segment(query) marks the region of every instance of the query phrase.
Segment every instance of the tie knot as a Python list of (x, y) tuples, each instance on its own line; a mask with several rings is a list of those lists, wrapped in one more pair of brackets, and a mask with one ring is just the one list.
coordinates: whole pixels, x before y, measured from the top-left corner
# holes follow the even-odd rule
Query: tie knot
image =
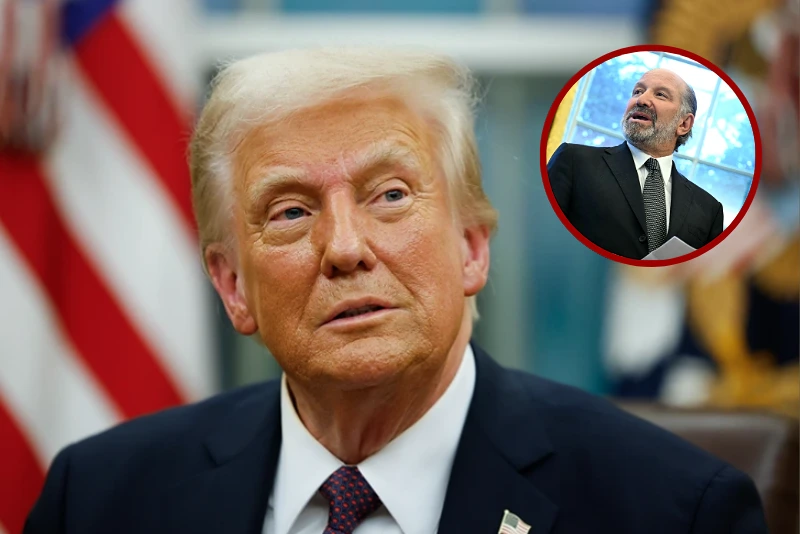
[(381, 501), (357, 467), (342, 466), (327, 479), (320, 488), (320, 492), (330, 503), (328, 525), (324, 533), (345, 534), (351, 534), (356, 527), (370, 514), (380, 507)]
[(660, 172), (659, 164), (657, 160), (653, 158), (649, 158), (645, 163), (645, 165), (650, 172)]

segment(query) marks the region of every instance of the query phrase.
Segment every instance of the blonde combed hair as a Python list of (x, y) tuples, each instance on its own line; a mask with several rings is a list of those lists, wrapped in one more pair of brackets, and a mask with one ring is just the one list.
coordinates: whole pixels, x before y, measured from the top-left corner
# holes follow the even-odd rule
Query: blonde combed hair
[[(212, 83), (210, 94), (195, 129), (190, 146), (190, 163), (193, 205), (199, 232), (200, 247), (203, 254), (211, 243), (221, 243), (232, 247), (233, 155), (238, 146), (252, 130), (277, 122), (311, 107), (355, 95), (361, 97), (397, 97), (422, 116), (433, 127), (438, 143), (438, 162), (448, 183), (448, 189), (462, 226), (484, 225), (494, 232), (497, 215), (482, 187), (481, 172), (474, 133), (475, 83), (469, 71), (446, 56), (417, 49), (393, 49), (352, 47), (292, 50), (258, 55), (233, 62), (223, 68)], [(477, 312), (473, 297), (470, 303), (474, 318)]]

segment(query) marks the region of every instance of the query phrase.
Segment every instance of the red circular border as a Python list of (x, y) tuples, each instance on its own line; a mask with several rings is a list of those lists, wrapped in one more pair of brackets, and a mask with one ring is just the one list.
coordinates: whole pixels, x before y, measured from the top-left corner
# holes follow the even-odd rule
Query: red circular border
[[(540, 165), (542, 178), (545, 190), (552, 208), (563, 224), (578, 240), (590, 249), (608, 259), (629, 265), (647, 267), (658, 267), (674, 265), (693, 259), (710, 250), (725, 239), (738, 225), (753, 201), (760, 179), (762, 156), (761, 138), (753, 110), (742, 92), (729, 76), (718, 67), (706, 59), (694, 53), (675, 47), (651, 44), (626, 47), (607, 53), (586, 65), (567, 82), (554, 101), (545, 120), (540, 145)], [(745, 108), (753, 132), (755, 144), (755, 164), (752, 183), (745, 202), (732, 223), (715, 239), (703, 247), (692, 252), (669, 260), (638, 260), (625, 257), (609, 252), (595, 244), (585, 237), (574, 227), (561, 210), (554, 196), (547, 172), (547, 143), (556, 112), (565, 96), (572, 86), (591, 70), (601, 64), (615, 57), (634, 52), (667, 52), (691, 59), (707, 67), (729, 85)]]

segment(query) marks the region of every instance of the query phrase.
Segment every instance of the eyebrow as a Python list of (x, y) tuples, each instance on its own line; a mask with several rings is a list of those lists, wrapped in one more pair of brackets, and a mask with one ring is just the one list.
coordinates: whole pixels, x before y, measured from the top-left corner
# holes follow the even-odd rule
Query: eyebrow
[[(353, 162), (350, 170), (346, 169), (344, 161), (340, 160), (343, 171), (353, 175), (359, 175), (371, 170), (387, 167), (399, 166), (412, 171), (419, 170), (421, 166), (419, 159), (413, 150), (405, 146), (386, 141), (375, 143), (365, 150), (352, 158)], [(271, 166), (261, 176), (258, 182), (248, 188), (247, 196), (248, 206), (256, 206), (265, 197), (276, 192), (296, 187), (301, 188), (308, 187), (308, 173), (302, 168), (286, 166)]]
[[(655, 91), (664, 91), (672, 95), (672, 90), (667, 87), (662, 85), (663, 86), (657, 86), (652, 89)], [(645, 84), (641, 82), (637, 82), (634, 86), (634, 90), (639, 87), (644, 88), (648, 88)]]
[(256, 206), (264, 198), (269, 194), (296, 186), (301, 185), (308, 176), (305, 170), (298, 168), (286, 166), (273, 166), (268, 169), (267, 172), (262, 175), (259, 180), (248, 188), (247, 194), (248, 206)]

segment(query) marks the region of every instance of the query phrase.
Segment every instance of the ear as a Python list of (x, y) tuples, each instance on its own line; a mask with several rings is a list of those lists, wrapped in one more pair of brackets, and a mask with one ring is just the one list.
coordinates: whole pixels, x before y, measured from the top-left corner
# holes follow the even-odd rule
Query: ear
[(678, 126), (677, 131), (677, 135), (681, 136), (685, 134), (690, 131), (693, 125), (695, 118), (693, 114), (689, 113)]
[(242, 278), (238, 276), (236, 260), (232, 252), (218, 244), (212, 244), (207, 247), (204, 254), (207, 267), (212, 284), (221, 298), (226, 311), (236, 331), (244, 335), (251, 335), (257, 331), (256, 321), (248, 309), (243, 287)]
[(474, 226), (465, 228), (462, 244), (463, 268), (463, 278), (465, 297), (473, 296), (483, 289), (487, 282), (490, 263), (490, 249), (489, 245), (490, 237), (489, 229), (485, 226)]

